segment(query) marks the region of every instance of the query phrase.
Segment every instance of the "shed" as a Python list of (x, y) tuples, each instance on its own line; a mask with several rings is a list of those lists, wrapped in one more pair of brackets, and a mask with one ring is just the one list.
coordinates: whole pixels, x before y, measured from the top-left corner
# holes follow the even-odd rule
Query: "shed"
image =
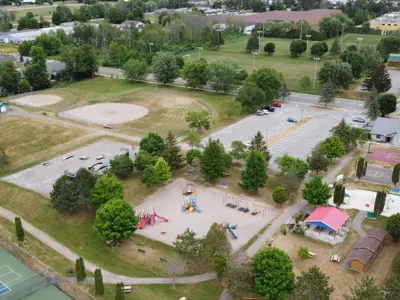
[(304, 221), (308, 224), (314, 225), (323, 228), (332, 230), (336, 232), (343, 226), (349, 217), (348, 215), (342, 212), (338, 209), (334, 207), (319, 207), (315, 209), (315, 211)]
[(373, 256), (373, 252), (372, 252), (367, 249), (357, 249), (352, 251), (349, 258), (350, 258), (351, 262), (351, 269), (362, 273), (368, 269), (370, 261), (371, 261)]
[(4, 113), (9, 111), (10, 109), (9, 105), (8, 103), (0, 102), (0, 113)]
[(400, 130), (400, 120), (379, 117), (375, 122), (375, 123), (371, 131), (371, 140), (378, 142), (380, 142), (391, 143), (395, 141), (395, 137), (398, 133)]
[(388, 60), (388, 65), (400, 65), (400, 54), (390, 54)]

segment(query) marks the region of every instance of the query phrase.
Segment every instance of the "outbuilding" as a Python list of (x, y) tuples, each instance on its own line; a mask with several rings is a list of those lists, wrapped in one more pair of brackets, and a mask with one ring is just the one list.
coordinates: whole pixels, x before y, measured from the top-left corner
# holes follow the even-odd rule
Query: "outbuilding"
[(9, 105), (8, 103), (0, 102), (0, 113), (4, 113), (9, 111), (10, 110)]
[(388, 60), (388, 65), (400, 65), (400, 54), (390, 54)]

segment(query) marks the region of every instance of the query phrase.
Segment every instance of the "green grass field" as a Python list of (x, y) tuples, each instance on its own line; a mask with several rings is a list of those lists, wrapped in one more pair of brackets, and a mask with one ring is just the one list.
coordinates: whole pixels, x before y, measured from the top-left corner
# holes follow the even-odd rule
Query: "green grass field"
[(18, 53), (17, 46), (14, 44), (0, 44), (0, 54), (1, 54)]

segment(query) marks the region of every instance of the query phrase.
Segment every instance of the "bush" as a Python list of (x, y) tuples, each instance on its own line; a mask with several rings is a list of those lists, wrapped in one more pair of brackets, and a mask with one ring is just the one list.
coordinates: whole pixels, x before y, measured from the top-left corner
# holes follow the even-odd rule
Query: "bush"
[(301, 227), (297, 226), (293, 229), (293, 233), (303, 235), (305, 234), (305, 232)]
[(310, 258), (309, 255), (309, 250), (308, 248), (304, 246), (300, 246), (297, 251), (297, 254), (300, 259), (305, 260)]
[(308, 76), (304, 76), (300, 78), (299, 83), (300, 87), (304, 88), (308, 88), (311, 87), (312, 83), (311, 78)]
[(188, 164), (192, 164), (194, 158), (196, 158), (196, 157), (201, 159), (202, 154), (200, 150), (198, 149), (193, 149), (189, 150), (186, 154), (186, 159)]

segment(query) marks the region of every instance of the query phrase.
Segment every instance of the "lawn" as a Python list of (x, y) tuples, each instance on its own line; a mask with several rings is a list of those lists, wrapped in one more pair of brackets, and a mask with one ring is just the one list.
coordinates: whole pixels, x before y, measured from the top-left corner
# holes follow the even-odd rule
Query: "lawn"
[(387, 223), (389, 219), (389, 217), (381, 216), (379, 216), (375, 219), (373, 219), (365, 218), (362, 224), (364, 230), (369, 231), (370, 231), (375, 228), (381, 228), (386, 230)]
[(115, 79), (104, 77), (99, 77), (94, 79), (79, 82), (66, 86), (47, 90), (37, 94), (56, 94), (64, 98), (64, 100), (54, 105), (46, 107), (45, 110), (53, 113), (75, 107), (89, 104), (105, 102), (128, 103), (139, 105), (149, 109), (149, 114), (142, 118), (134, 121), (115, 125), (113, 131), (139, 136), (144, 136), (150, 131), (165, 135), (170, 131), (179, 136), (183, 135), (188, 129), (185, 119), (188, 112), (195, 111), (208, 110), (212, 116), (213, 130), (227, 125), (235, 121), (240, 117), (229, 119), (225, 113), (226, 105), (235, 100), (233, 96), (213, 92), (195, 91), (173, 87), (167, 87), (159, 86), (156, 90), (155, 85), (139, 83), (133, 83), (127, 80)]
[(0, 52), (1, 54), (16, 53), (18, 52), (17, 47), (15, 44), (0, 44)]
[(9, 161), (9, 168), (13, 169), (27, 162), (40, 159), (43, 155), (47, 155), (52, 152), (60, 151), (73, 144), (86, 140), (87, 136), (87, 132), (79, 129), (56, 124), (42, 120), (11, 116), (5, 116), (0, 118), (0, 144), (8, 157)]

